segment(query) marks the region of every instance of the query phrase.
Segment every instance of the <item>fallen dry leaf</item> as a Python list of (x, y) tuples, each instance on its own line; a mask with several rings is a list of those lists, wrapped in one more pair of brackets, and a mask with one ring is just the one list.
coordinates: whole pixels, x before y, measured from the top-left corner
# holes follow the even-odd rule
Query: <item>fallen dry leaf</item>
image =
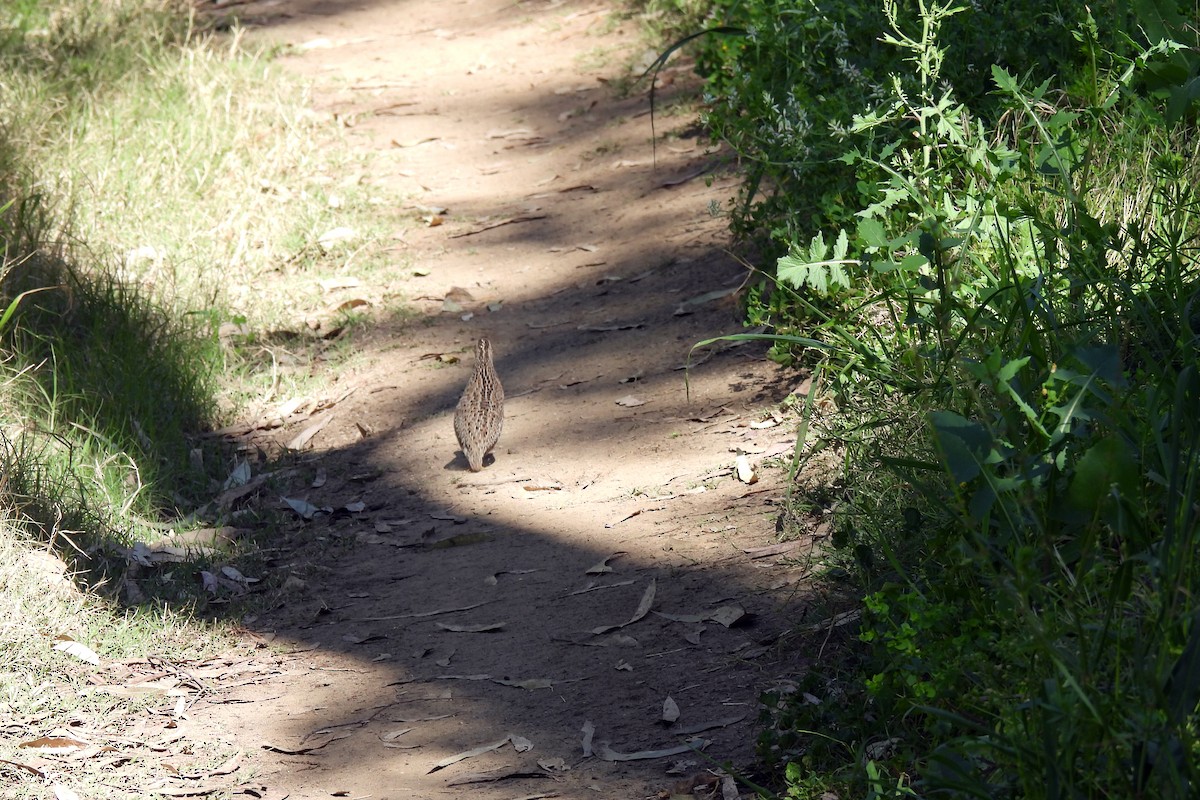
[(607, 742), (602, 742), (597, 745), (595, 753), (601, 760), (613, 762), (654, 759), (672, 756), (702, 750), (708, 746), (709, 742), (706, 739), (670, 748), (655, 750), (639, 751), (631, 753), (623, 753), (611, 749)]
[(304, 745), (294, 748), (289, 748), (276, 745), (269, 742), (264, 742), (261, 746), (263, 749), (288, 755), (302, 755), (325, 747), (335, 741), (353, 736), (352, 732), (342, 732), (330, 736), (322, 742), (312, 745)]
[(294, 451), (302, 450), (333, 418), (333, 413), (329, 415), (305, 428), (290, 441), (286, 445), (287, 449)]
[(612, 572), (612, 568), (607, 562), (626, 554), (626, 551), (617, 551), (604, 559), (600, 562), (586, 570), (584, 574), (593, 575), (605, 574)]
[(676, 722), (680, 715), (680, 710), (676, 702), (668, 695), (664, 700), (661, 720), (669, 724)]
[(696, 623), (706, 621), (713, 621), (727, 628), (734, 625), (746, 616), (745, 610), (739, 606), (723, 606), (716, 609), (696, 614), (669, 614), (661, 612), (654, 612), (660, 617), (674, 621), (688, 623)]
[(610, 332), (643, 328), (645, 324), (644, 322), (608, 325), (578, 326), (577, 330), (591, 332)]
[(5, 759), (0, 759), (0, 763), (9, 765), (15, 768), (26, 772), (36, 777), (44, 777), (44, 773), (40, 770), (32, 766), (18, 762)]
[(481, 746), (449, 756), (439, 761), (429, 770), (427, 774), (437, 771), (460, 761), (494, 751), (499, 749), (510, 742), (511, 736), (506, 736), (501, 740)]
[(227, 477), (222, 486), (223, 491), (236, 487), (245, 485), (251, 478), (251, 468), (249, 463), (243, 458), (231, 472)]
[(451, 234), (448, 238), (462, 238), (475, 235), (497, 228), (508, 225), (545, 219), (548, 216), (544, 214), (527, 214), (506, 218), (479, 226), (473, 229), (467, 231)]
[(401, 619), (412, 619), (423, 618), (464, 611), (472, 610), (486, 604), (486, 601), (460, 607), (453, 607), (424, 612), (415, 612), (402, 614), (363, 618), (348, 621), (364, 622), (383, 621), (387, 621)]
[(716, 720), (703, 722), (680, 728), (674, 730), (674, 733), (681, 736), (692, 735), (708, 730), (727, 727), (740, 722), (747, 718), (747, 714), (742, 714)]
[(50, 735), (19, 743), (17, 748), (38, 750), (50, 754), (65, 754), (75, 752), (91, 746), (91, 743), (64, 733), (56, 732)]
[(594, 591), (619, 587), (633, 584), (635, 581), (632, 579), (628, 580), (607, 584), (597, 584), (594, 582), (589, 583), (586, 587), (573, 591), (563, 596), (566, 597), (580, 595)]
[(649, 611), (653, 603), (656, 591), (656, 579), (652, 578), (643, 594), (640, 602), (632, 617), (626, 622), (616, 625), (602, 626), (592, 629), (591, 633), (594, 635), (601, 635), (610, 631), (624, 627), (634, 623), (644, 618)]
[(99, 665), (100, 661), (98, 656), (95, 652), (85, 645), (72, 639), (68, 636), (64, 635), (60, 635), (55, 637), (58, 641), (53, 647), (54, 650), (66, 653), (78, 659), (94, 665)]
[(380, 740), (386, 743), (393, 742), (402, 736), (412, 731), (414, 729), (410, 727), (389, 731), (384, 733), (379, 736)]
[(500, 685), (529, 690), (548, 689), (553, 688), (554, 682), (547, 678), (534, 678), (532, 679), (513, 680), (511, 679), (494, 679), (493, 682)]
[(475, 633), (500, 631), (506, 626), (506, 622), (497, 622), (495, 623), (485, 623), (473, 625), (455, 625), (443, 623), (437, 623), (437, 626), (447, 631), (452, 632)]
[(307, 520), (312, 519), (315, 514), (323, 510), (305, 500), (285, 497), (280, 497), (282, 502), (300, 517)]
[(750, 463), (747, 456), (743, 454), (737, 456), (735, 460), (735, 469), (738, 480), (749, 485), (756, 483), (759, 479), (758, 473)]
[(326, 232), (317, 238), (317, 242), (325, 251), (337, 244), (350, 242), (358, 238), (358, 233), (354, 229), (346, 227), (336, 227)]
[(590, 720), (583, 723), (582, 730), (582, 748), (584, 757), (589, 757), (593, 754), (592, 747), (592, 742), (595, 730), (594, 724)]

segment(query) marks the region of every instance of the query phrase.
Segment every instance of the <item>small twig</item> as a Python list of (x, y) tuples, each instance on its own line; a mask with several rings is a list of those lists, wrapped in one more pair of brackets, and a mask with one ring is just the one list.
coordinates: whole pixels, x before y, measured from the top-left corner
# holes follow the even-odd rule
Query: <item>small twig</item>
[(477, 234), (507, 225), (518, 223), (544, 219), (548, 216), (544, 214), (537, 215), (526, 215), (504, 219), (469, 231), (453, 234), (447, 238), (461, 238)]

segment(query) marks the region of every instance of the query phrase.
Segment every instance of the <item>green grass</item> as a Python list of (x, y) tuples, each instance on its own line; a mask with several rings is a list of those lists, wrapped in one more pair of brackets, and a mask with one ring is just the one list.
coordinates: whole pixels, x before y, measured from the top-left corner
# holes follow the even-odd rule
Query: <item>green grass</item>
[[(156, 709), (169, 715), (176, 699), (159, 692), (122, 696), (94, 691), (95, 684), (125, 687), (158, 672), (148, 660), (170, 658), (158, 663), (179, 665), (184, 669), (218, 651), (230, 652), (237, 644), (222, 626), (204, 624), (165, 605), (132, 611), (81, 590), (46, 543), (16, 534), (19, 520), (7, 520), (0, 536), (0, 637), (4, 642), (4, 663), (0, 667), (0, 715), (8, 724), (0, 743), (0, 759), (24, 765), (37, 760), (18, 745), (65, 730), (95, 744), (113, 747), (127, 757), (108, 761), (102, 770), (94, 759), (55, 759), (40, 780), (7, 765), (0, 765), (0, 780), (5, 798), (44, 798), (48, 785), (63, 785), (86, 797), (120, 797), (142, 794), (151, 784), (169, 774), (159, 766), (159, 761), (200, 768), (210, 759), (221, 759), (233, 754), (219, 742), (206, 742), (203, 753), (187, 752), (195, 743), (190, 737), (160, 736), (145, 725), (147, 710)], [(55, 646), (69, 639), (87, 647), (100, 658), (96, 667)], [(141, 745), (153, 743), (154, 750), (143, 750)]]
[[(396, 268), (382, 245), (402, 222), (379, 208), (396, 207), (362, 180), (369, 167), (344, 144), (337, 121), (309, 112), (304, 87), (285, 77), (236, 33), (219, 39), (204, 33), (188, 2), (169, 0), (62, 0), (3, 4), (0, 19), (0, 308), (14, 311), (0, 318), (0, 501), (0, 629), (6, 658), (0, 674), (0, 718), (21, 721), (22, 730), (0, 741), (0, 760), (25, 761), (16, 744), (76, 721), (112, 736), (134, 735), (142, 711), (165, 701), (158, 695), (135, 700), (88, 692), (89, 683), (121, 682), (113, 663), (169, 655), (175, 663), (205, 658), (234, 646), (219, 618), (241, 606), (214, 603), (197, 579), (200, 570), (235, 563), (254, 571), (253, 544), (243, 552), (210, 552), (183, 563), (140, 565), (128, 548), (167, 534), (163, 525), (199, 511), (198, 525), (225, 522), (207, 506), (238, 459), (204, 431), (298, 393), (320, 391), (309, 365), (319, 358), (327, 368), (354, 357), (350, 341), (368, 319), (360, 311), (335, 308), (349, 293), (323, 288), (321, 279), (354, 275), (368, 287)], [(147, 755), (102, 775), (86, 760), (57, 774), (84, 797), (140, 795), (155, 775)], [(44, 785), (0, 766), (5, 796), (42, 796)], [(99, 654), (96, 667), (50, 647), (58, 635), (70, 636)], [(188, 754), (183, 740), (168, 749), (173, 764), (196, 763), (220, 753)], [(338, 226), (356, 230), (354, 239), (326, 246), (319, 237)], [(370, 312), (403, 317), (404, 306), (374, 306)]]
[[(135, 488), (134, 509), (148, 517), (193, 509), (226, 467), (195, 434), (261, 398), (309, 388), (305, 371), (272, 370), (283, 351), (302, 361), (343, 348), (322, 338), (330, 325), (355, 327), (355, 314), (335, 311), (319, 281), (347, 271), (369, 276), (388, 263), (376, 246), (389, 222), (361, 178), (363, 165), (340, 145), (336, 122), (309, 113), (303, 89), (280, 76), (261, 54), (244, 49), (238, 36), (219, 41), (197, 32), (186, 4), (124, 1), (20, 5), (9, 10), (1, 56), (12, 79), (4, 98), (6, 194), (16, 202), (0, 219), (7, 254), (4, 284), (10, 296), (29, 288), (49, 288), (23, 301), (10, 337), (18, 405), (37, 414), (38, 429), (69, 441), (71, 458), (88, 463), (89, 481), (110, 509)], [(358, 235), (349, 241), (325, 245), (318, 238), (335, 227), (351, 227)], [(241, 332), (234, 337), (218, 337), (222, 323), (235, 323)], [(191, 468), (202, 456), (209, 469), (198, 474)], [(324, 328), (314, 332), (308, 322), (319, 316)]]

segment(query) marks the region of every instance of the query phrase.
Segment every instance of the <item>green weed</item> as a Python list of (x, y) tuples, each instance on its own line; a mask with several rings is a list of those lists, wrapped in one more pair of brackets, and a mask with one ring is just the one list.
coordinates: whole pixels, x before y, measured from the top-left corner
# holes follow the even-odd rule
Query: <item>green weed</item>
[[(1200, 387), (1200, 273), (1197, 181), (1200, 160), (1180, 72), (1173, 90), (1156, 84), (1169, 55), (1191, 46), (1124, 35), (1153, 11), (1139, 2), (1078, 10), (1065, 28), (1030, 30), (1047, 19), (1022, 2), (986, 22), (965, 5), (923, 1), (917, 10), (885, 1), (880, 12), (850, 3), (831, 14), (813, 5), (735, 3), (745, 35), (706, 38), (714, 130), (752, 160), (736, 222), (786, 245), (751, 306), (755, 320), (776, 326), (776, 354), (819, 362), (822, 388), (837, 403), (837, 417), (807, 415), (800, 459), (830, 450), (844, 454), (846, 469), (835, 537), (866, 591), (860, 641), (843, 643), (844, 668), (805, 678), (812, 701), (774, 699), (763, 754), (781, 766), (790, 796), (810, 796), (815, 787), (846, 782), (871, 797), (1187, 797), (1194, 791), (1200, 689), (1196, 553), (1198, 469), (1194, 409)], [(862, 81), (807, 94), (836, 72), (835, 59), (868, 36), (886, 43), (889, 56), (854, 47)], [(1044, 44), (1022, 59), (1019, 36)]]
[[(361, 277), (390, 268), (377, 242), (390, 222), (339, 141), (335, 122), (306, 112), (303, 89), (283, 79), (236, 35), (218, 40), (200, 30), (189, 3), (147, 0), (76, 0), (44, 4), (19, 1), (0, 7), (0, 329), (0, 406), (5, 410), (0, 431), (0, 615), (6, 659), (0, 679), (0, 716), (28, 723), (30, 735), (82, 719), (118, 736), (140, 703), (82, 691), (104, 675), (50, 645), (61, 634), (90, 646), (103, 661), (146, 658), (168, 651), (177, 659), (199, 658), (230, 646), (219, 626), (197, 622), (219, 608), (197, 578), (201, 570), (238, 556), (212, 553), (171, 565), (139, 563), (136, 546), (163, 537), (175, 524), (221, 521), (202, 512), (233, 467), (235, 457), (204, 433), (238, 410), (311, 379), (306, 368), (281, 376), (271, 365), (345, 353), (345, 339), (363, 322), (352, 306), (333, 301), (320, 279), (350, 267)], [(116, 786), (145, 786), (128, 768), (105, 782), (80, 774), (74, 785), (90, 796), (112, 796)], [(336, 241), (321, 235), (338, 228), (353, 230)]]

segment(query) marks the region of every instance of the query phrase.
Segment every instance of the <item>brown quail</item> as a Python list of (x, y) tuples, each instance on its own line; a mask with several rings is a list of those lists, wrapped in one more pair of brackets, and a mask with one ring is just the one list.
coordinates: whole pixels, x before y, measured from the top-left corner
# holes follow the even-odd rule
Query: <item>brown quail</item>
[(456, 436), (472, 472), (479, 472), (482, 468), (484, 456), (493, 450), (501, 434), (504, 415), (504, 395), (501, 383), (494, 368), (490, 340), (481, 337), (476, 345), (476, 365), (473, 373), (456, 408), (454, 419), (454, 427)]

